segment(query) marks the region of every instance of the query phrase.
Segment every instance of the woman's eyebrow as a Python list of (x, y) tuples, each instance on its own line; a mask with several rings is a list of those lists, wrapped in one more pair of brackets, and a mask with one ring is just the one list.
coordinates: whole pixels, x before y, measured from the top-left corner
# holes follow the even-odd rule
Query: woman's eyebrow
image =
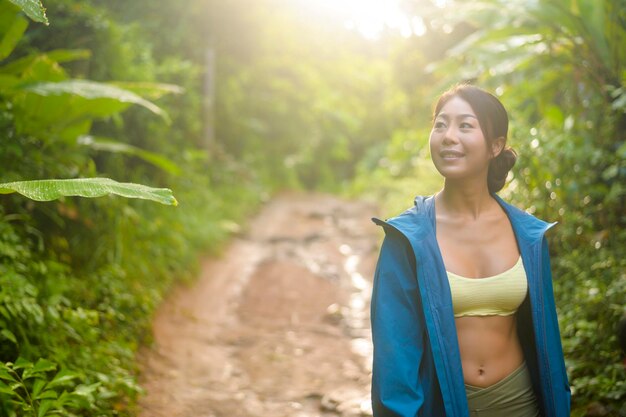
[[(455, 117), (458, 119), (462, 119), (468, 117), (476, 119), (478, 118), (475, 115), (471, 114), (460, 114)], [(450, 117), (448, 114), (444, 113), (439, 113), (437, 116), (437, 118), (442, 118), (449, 121)]]

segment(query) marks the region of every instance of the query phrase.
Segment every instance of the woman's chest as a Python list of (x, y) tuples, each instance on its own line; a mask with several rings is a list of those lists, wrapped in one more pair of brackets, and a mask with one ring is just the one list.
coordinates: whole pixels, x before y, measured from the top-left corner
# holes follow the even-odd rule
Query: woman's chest
[(520, 254), (514, 232), (509, 221), (457, 222), (438, 222), (436, 235), (438, 244), (441, 252), (446, 270), (468, 278), (481, 278), (496, 275), (511, 268), (519, 258)]

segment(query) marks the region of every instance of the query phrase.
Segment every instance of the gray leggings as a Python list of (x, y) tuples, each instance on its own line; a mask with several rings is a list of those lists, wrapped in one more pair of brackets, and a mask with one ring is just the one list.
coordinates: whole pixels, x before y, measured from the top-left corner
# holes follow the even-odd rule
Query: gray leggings
[(466, 391), (471, 417), (540, 417), (537, 401), (533, 390), (529, 372), (525, 361), (520, 367), (500, 381), (486, 388), (477, 387), (466, 384)]

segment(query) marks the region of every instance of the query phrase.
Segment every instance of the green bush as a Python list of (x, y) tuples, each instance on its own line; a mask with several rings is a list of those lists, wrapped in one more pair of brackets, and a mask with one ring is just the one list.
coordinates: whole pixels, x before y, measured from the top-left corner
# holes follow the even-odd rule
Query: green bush
[[(139, 73), (117, 73), (124, 82), (97, 82), (71, 78), (70, 73), (84, 68), (61, 65), (87, 59), (90, 51), (61, 49), (61, 44), (43, 53), (31, 42), (47, 28), (36, 27), (21, 38), (27, 24), (18, 7), (4, 1), (0, 5), (0, 36), (4, 36), (0, 49), (9, 59), (0, 64), (0, 128), (5, 139), (0, 146), (0, 163), (3, 167), (1, 193), (17, 191), (35, 199), (57, 199), (36, 203), (16, 195), (0, 195), (0, 415), (14, 416), (79, 415), (132, 415), (136, 398), (140, 393), (134, 354), (140, 343), (149, 343), (151, 315), (165, 293), (177, 281), (191, 278), (196, 270), (198, 253), (217, 249), (259, 203), (266, 191), (245, 168), (226, 160), (210, 162), (206, 152), (198, 149), (192, 134), (199, 132), (197, 94), (182, 100), (180, 87), (154, 82), (159, 71), (192, 86), (201, 82), (196, 68), (175, 57), (160, 66), (148, 59)], [(99, 175), (174, 188), (181, 206), (175, 208), (111, 196), (93, 200), (62, 197), (68, 195), (101, 195), (101, 191), (130, 196), (127, 191), (146, 197), (157, 191), (116, 184), (108, 180), (76, 180)], [(124, 49), (126, 44), (114, 35), (125, 28), (97, 15), (102, 9), (75, 9), (92, 17), (88, 26), (113, 49)], [(38, 178), (67, 178), (71, 181), (13, 182)], [(173, 203), (170, 192), (152, 197)], [(100, 31), (97, 22), (108, 24), (109, 30)], [(134, 47), (145, 47), (149, 42), (135, 42)], [(166, 102), (162, 96), (169, 94), (174, 98)], [(148, 76), (141, 83), (137, 82), (141, 74)], [(147, 99), (163, 101), (162, 107)], [(59, 7), (78, 3), (60, 2)], [(38, 7), (32, 0), (24, 5)], [(175, 125), (172, 135), (166, 127)], [(129, 72), (139, 67), (128, 65)]]

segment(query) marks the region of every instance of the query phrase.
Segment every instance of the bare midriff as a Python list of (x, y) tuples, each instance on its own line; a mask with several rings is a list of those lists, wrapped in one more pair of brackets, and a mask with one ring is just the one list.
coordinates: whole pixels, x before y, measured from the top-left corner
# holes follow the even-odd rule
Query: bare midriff
[(465, 383), (477, 387), (488, 387), (498, 382), (517, 369), (524, 362), (524, 356), (517, 333), (515, 315), (502, 316), (493, 315), (489, 316), (467, 316), (455, 318), (459, 346)]

